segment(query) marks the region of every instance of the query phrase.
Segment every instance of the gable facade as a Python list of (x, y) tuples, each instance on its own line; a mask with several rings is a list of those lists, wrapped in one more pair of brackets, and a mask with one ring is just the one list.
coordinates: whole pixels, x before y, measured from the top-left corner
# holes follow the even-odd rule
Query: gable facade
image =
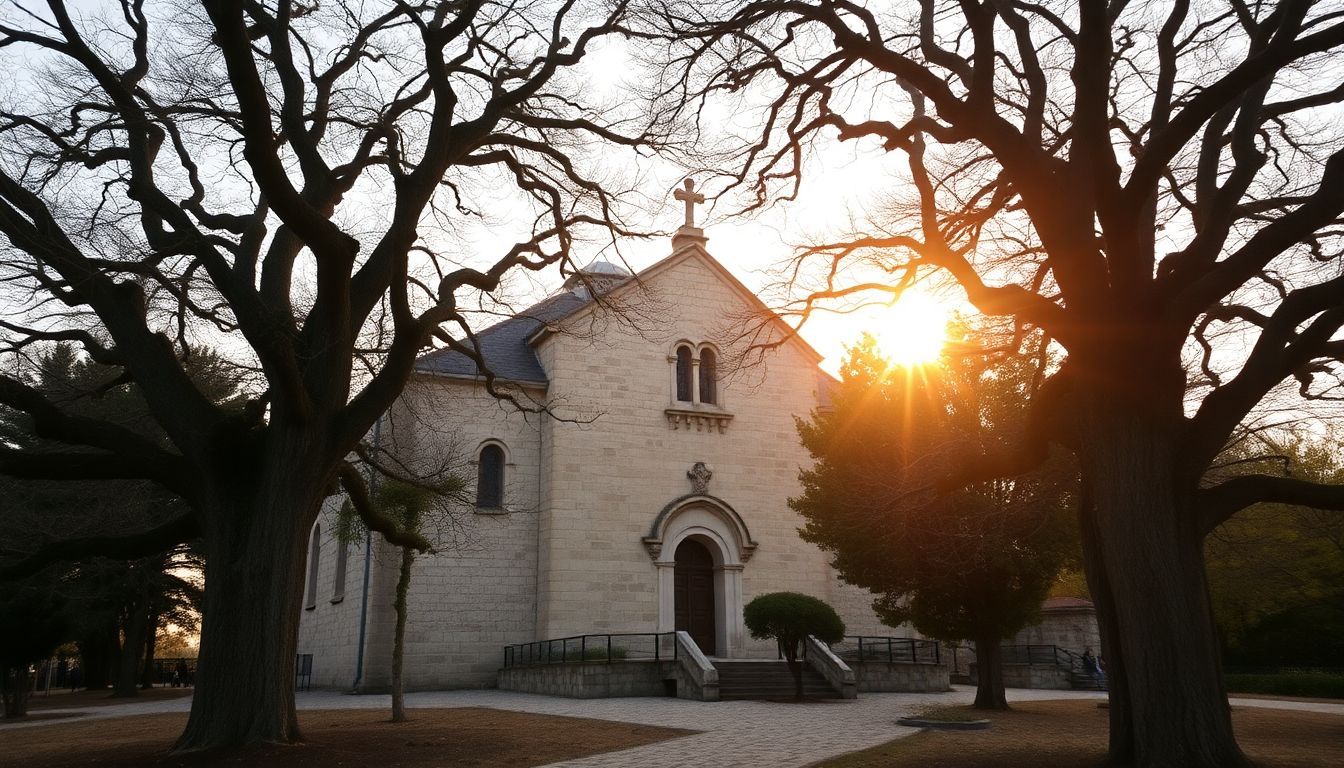
[[(487, 486), (499, 478), (503, 495), (499, 506), (465, 506), (441, 535), (442, 551), (416, 560), (404, 670), (410, 688), (493, 686), (505, 645), (586, 634), (664, 632), (694, 622), (703, 648), (718, 658), (775, 658), (774, 644), (750, 639), (742, 624), (742, 605), (760, 593), (789, 590), (820, 597), (840, 610), (852, 634), (888, 634), (870, 610), (871, 595), (837, 579), (824, 554), (797, 536), (802, 521), (786, 504), (798, 491), (797, 471), (811, 461), (798, 442), (794, 420), (823, 404), (829, 381), (811, 347), (793, 338), (748, 367), (734, 366), (744, 350), (735, 338), (748, 318), (762, 318), (760, 303), (697, 243), (683, 241), (670, 257), (628, 280), (603, 274), (606, 301), (593, 302), (581, 283), (480, 335), (492, 369), (509, 371), (511, 392), (551, 407), (554, 417), (519, 412), (489, 395), (468, 359), (439, 352), (427, 356), (400, 401), (382, 421), (382, 435), (409, 464), (428, 471), (449, 462), (477, 486), (483, 448), (503, 452), (503, 478), (495, 476), (495, 454), (486, 456)], [(398, 557), (387, 545), (373, 541), (366, 605), (363, 596), (364, 549), (350, 546), (343, 588), (334, 583), (339, 544), (321, 535), (315, 589), (319, 597), (301, 620), (299, 652), (313, 654), (313, 685), (336, 688), (386, 688), (391, 650), (392, 604)], [(339, 501), (332, 499), (318, 524), (331, 531)], [(361, 612), (366, 617), (362, 664), (357, 648)], [(345, 597), (335, 603), (320, 597), (340, 591)]]

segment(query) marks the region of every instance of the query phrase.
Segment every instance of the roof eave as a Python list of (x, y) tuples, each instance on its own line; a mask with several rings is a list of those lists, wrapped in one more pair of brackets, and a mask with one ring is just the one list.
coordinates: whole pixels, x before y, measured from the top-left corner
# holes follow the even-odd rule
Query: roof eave
[[(465, 374), (451, 373), (420, 368), (415, 368), (416, 374), (465, 382), (471, 382), (484, 384), (486, 379), (482, 374)], [(518, 379), (496, 376), (494, 380), (497, 383), (513, 384), (524, 388), (547, 389), (549, 385), (549, 381), (537, 381)]]

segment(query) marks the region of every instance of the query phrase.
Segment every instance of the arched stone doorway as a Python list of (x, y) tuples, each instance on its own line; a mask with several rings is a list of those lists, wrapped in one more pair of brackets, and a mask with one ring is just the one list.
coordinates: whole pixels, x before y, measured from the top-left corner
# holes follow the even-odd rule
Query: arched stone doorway
[(674, 557), (674, 615), (675, 629), (687, 631), (705, 655), (716, 655), (717, 649), (715, 582), (715, 563), (711, 552), (697, 538), (686, 538), (677, 546)]
[[(732, 658), (744, 648), (746, 634), (742, 616), (742, 575), (745, 565), (757, 546), (741, 517), (724, 500), (702, 493), (695, 493), (672, 501), (658, 514), (643, 541), (658, 572), (658, 631), (663, 632), (686, 628), (691, 621), (689, 614), (683, 619), (678, 617), (679, 603), (678, 575), (684, 552), (689, 566), (690, 558), (696, 558), (699, 588), (704, 589), (703, 564), (708, 558), (712, 602), (705, 600), (703, 604), (713, 618), (709, 630), (713, 639), (694, 638), (703, 651), (721, 658)], [(687, 543), (699, 549), (681, 549)]]

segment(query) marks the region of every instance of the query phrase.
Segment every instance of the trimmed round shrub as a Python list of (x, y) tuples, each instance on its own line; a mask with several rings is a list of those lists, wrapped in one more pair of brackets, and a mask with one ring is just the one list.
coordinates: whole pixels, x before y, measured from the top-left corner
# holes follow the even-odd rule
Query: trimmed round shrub
[(844, 636), (845, 624), (833, 608), (823, 601), (807, 595), (791, 592), (776, 592), (758, 596), (746, 605), (744, 611), (745, 624), (752, 637), (759, 639), (775, 638), (786, 651), (794, 649), (809, 635), (814, 635), (821, 641), (829, 644), (839, 642)]

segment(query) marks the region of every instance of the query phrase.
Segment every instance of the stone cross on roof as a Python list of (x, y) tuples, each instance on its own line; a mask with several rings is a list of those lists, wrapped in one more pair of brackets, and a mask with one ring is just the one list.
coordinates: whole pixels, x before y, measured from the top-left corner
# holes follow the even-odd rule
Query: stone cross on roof
[(684, 182), (684, 189), (674, 190), (674, 198), (685, 202), (685, 219), (684, 226), (689, 227), (695, 227), (694, 218), (694, 206), (699, 203), (703, 203), (706, 200), (703, 194), (694, 192), (695, 186), (693, 180), (687, 178)]

